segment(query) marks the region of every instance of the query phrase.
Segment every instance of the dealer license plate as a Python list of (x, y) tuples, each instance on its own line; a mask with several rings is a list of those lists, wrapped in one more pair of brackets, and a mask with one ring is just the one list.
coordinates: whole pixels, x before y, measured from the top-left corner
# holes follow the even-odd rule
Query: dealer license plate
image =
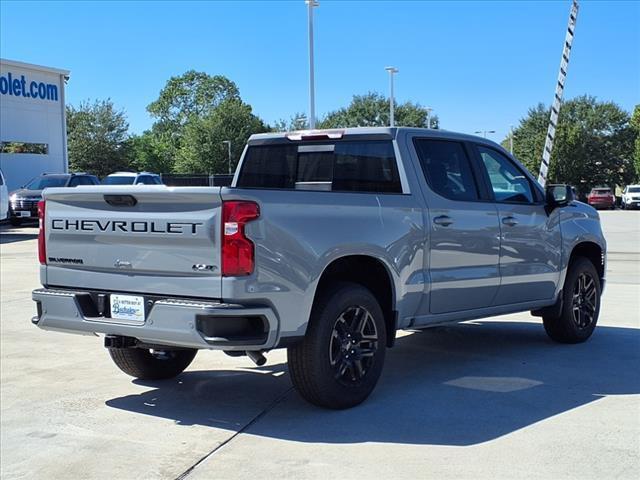
[(125, 320), (132, 323), (141, 324), (145, 323), (145, 318), (144, 297), (139, 296), (135, 296), (115, 294), (110, 294), (110, 304), (111, 318), (114, 319)]

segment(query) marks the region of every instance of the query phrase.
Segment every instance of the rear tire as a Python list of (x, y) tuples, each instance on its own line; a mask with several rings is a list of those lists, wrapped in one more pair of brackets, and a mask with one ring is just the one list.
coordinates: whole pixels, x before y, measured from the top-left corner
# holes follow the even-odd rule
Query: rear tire
[(317, 406), (334, 409), (344, 409), (358, 405), (368, 397), (377, 383), (383, 368), (386, 343), (386, 328), (382, 310), (376, 299), (369, 290), (355, 283), (339, 282), (321, 294), (314, 304), (304, 340), (288, 349), (288, 365), (293, 384), (303, 398)]
[(133, 377), (144, 380), (157, 380), (173, 378), (183, 372), (193, 360), (197, 352), (197, 349), (190, 349), (155, 351), (152, 353), (149, 349), (135, 348), (109, 348), (109, 353), (112, 359), (118, 368), (125, 373)]
[(21, 225), (22, 221), (20, 218), (16, 217), (10, 217), (9, 221), (12, 226), (16, 227)]
[(563, 305), (559, 316), (551, 315), (543, 315), (543, 321), (544, 327), (549, 337), (556, 342), (573, 344), (583, 342), (590, 338), (597, 324), (601, 302), (601, 288), (599, 276), (592, 262), (583, 257), (576, 257), (569, 266), (563, 289)]

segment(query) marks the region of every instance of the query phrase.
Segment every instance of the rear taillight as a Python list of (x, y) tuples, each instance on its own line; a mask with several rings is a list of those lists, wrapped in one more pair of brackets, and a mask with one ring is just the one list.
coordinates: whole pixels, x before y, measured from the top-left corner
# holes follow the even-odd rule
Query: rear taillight
[(259, 205), (254, 202), (246, 201), (227, 201), (222, 203), (222, 245), (221, 249), (222, 263), (222, 276), (240, 276), (249, 275), (254, 271), (255, 259), (254, 244), (245, 235), (245, 224), (260, 217)]
[(39, 221), (38, 242), (38, 252), (39, 260), (40, 264), (45, 265), (46, 263), (46, 255), (45, 232), (45, 220), (46, 204), (44, 200), (38, 201), (38, 217)]

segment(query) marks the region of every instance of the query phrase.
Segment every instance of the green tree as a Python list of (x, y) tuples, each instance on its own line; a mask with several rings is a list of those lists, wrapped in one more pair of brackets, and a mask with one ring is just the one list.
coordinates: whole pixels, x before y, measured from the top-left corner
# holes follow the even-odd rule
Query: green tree
[(197, 123), (210, 114), (223, 102), (230, 99), (239, 99), (239, 92), (235, 83), (223, 76), (218, 75), (212, 76), (205, 73), (191, 70), (179, 76), (171, 77), (160, 92), (158, 99), (148, 105), (147, 109), (155, 121), (149, 134), (139, 142), (136, 155), (140, 154), (142, 158), (136, 157), (136, 162), (160, 167), (165, 172), (173, 171), (180, 151), (183, 147), (183, 141), (188, 125), (193, 122)]
[(130, 145), (132, 160), (132, 167), (139, 171), (148, 171), (160, 173), (168, 173), (173, 171), (175, 162), (175, 157), (170, 147), (171, 143), (170, 139), (166, 138), (169, 134), (160, 132), (155, 134), (151, 131), (147, 130), (142, 134), (131, 137), (130, 141)]
[(261, 119), (254, 115), (250, 106), (237, 98), (231, 98), (221, 102), (217, 107), (201, 118), (193, 118), (186, 124), (176, 164), (176, 171), (180, 173), (227, 173), (229, 168), (228, 146), (222, 142), (231, 141), (231, 172), (235, 169), (240, 156), (250, 135), (270, 131)]
[[(561, 107), (555, 138), (548, 178), (551, 183), (569, 183), (577, 187), (582, 195), (594, 186), (601, 185), (613, 186), (628, 183), (635, 174), (632, 158), (635, 135), (629, 121), (630, 115), (613, 102), (598, 102), (595, 97), (581, 96), (563, 103)], [(534, 175), (538, 174), (549, 121), (549, 109), (540, 104), (530, 110), (514, 132), (514, 154)], [(508, 137), (502, 144), (508, 144)]]
[(234, 82), (221, 75), (212, 76), (205, 73), (191, 70), (179, 76), (171, 77), (161, 91), (158, 99), (150, 104), (147, 109), (152, 116), (164, 127), (178, 128), (185, 125), (193, 116), (202, 117), (208, 114), (222, 102), (228, 99), (239, 99), (239, 90)]
[(129, 169), (130, 155), (128, 125), (124, 111), (116, 109), (110, 99), (91, 102), (87, 101), (80, 103), (78, 107), (68, 105), (66, 109), (69, 163), (71, 171), (83, 171), (95, 174), (101, 177), (118, 170)]
[(308, 120), (305, 114), (301, 112), (296, 112), (289, 120), (281, 119), (275, 122), (275, 124), (271, 127), (271, 131), (278, 132), (284, 132), (300, 130), (305, 130), (309, 128)]
[[(374, 92), (370, 92), (364, 95), (355, 95), (348, 106), (329, 113), (318, 125), (319, 128), (336, 128), (359, 127), (388, 126), (390, 122), (389, 109), (389, 100), (384, 95)], [(418, 127), (427, 127), (428, 110), (417, 103), (406, 102), (395, 106), (395, 124), (399, 126)], [(431, 128), (439, 128), (438, 116), (430, 115)]]
[(635, 136), (634, 154), (633, 159), (635, 171), (635, 181), (640, 182), (640, 105), (636, 105), (632, 114), (630, 122), (631, 128), (633, 129)]

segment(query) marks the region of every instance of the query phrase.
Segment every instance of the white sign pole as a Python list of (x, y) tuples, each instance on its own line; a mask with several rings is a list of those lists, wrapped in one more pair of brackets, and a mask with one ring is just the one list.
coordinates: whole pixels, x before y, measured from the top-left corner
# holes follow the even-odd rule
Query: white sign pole
[(563, 94), (570, 54), (575, 30), (579, 6), (577, 0), (573, 0), (570, 12), (569, 21), (564, 44), (554, 99), (552, 105), (549, 124), (543, 152), (538, 181), (544, 188), (546, 183), (552, 149), (557, 126), (559, 112)]

